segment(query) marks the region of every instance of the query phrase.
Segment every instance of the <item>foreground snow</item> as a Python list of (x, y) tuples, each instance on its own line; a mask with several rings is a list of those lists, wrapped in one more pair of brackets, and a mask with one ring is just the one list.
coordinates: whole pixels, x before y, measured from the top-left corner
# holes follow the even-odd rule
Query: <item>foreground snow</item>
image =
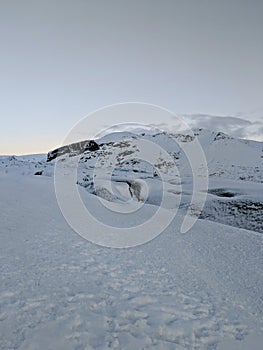
[[(15, 173), (2, 171), (0, 177), (1, 209), (0, 246), (1, 272), (0, 295), (0, 349), (36, 350), (141, 349), (221, 349), (260, 349), (263, 341), (263, 256), (262, 251), (263, 235), (236, 228), (201, 220), (185, 235), (179, 233), (181, 217), (177, 217), (163, 234), (147, 244), (135, 248), (118, 250), (99, 247), (82, 239), (68, 227), (58, 208), (53, 187), (53, 178), (45, 176), (19, 176)], [(89, 201), (96, 207), (97, 197), (83, 190)]]

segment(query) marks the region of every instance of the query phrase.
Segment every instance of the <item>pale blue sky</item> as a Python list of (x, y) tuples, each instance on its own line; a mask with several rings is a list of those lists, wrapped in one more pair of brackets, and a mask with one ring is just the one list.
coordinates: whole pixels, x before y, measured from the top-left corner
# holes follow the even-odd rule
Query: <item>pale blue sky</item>
[(177, 113), (198, 113), (233, 116), (242, 111), (249, 120), (250, 111), (263, 111), (263, 0), (257, 0), (98, 0), (0, 0), (0, 94), (1, 98), (0, 109), (0, 154), (15, 154), (45, 152), (61, 143), (65, 135), (76, 122), (95, 109), (118, 102), (137, 101), (161, 105)]

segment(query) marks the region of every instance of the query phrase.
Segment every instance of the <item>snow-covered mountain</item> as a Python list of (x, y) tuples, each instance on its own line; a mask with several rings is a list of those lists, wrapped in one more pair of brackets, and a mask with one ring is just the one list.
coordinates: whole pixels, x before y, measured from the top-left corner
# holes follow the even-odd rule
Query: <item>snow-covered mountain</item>
[[(84, 153), (80, 160), (79, 173), (79, 183), (91, 192), (109, 198), (121, 199), (116, 193), (112, 196), (108, 192), (101, 188), (94, 189), (93, 176), (94, 166), (105, 168), (105, 159), (110, 154), (115, 153), (116, 164), (110, 181), (114, 184), (114, 177), (120, 183), (136, 183), (140, 185), (138, 179), (144, 179), (150, 189), (146, 202), (157, 205), (159, 177), (156, 170), (166, 174), (161, 179), (166, 182), (166, 190), (171, 198), (168, 205), (172, 207), (178, 205), (178, 195), (182, 196), (180, 206), (181, 211), (186, 209), (190, 202), (193, 177), (190, 161), (186, 159), (185, 151), (191, 149), (194, 156), (198, 156), (199, 149), (195, 150), (194, 139), (198, 140), (205, 154), (209, 176), (209, 186), (206, 204), (201, 213), (201, 218), (213, 220), (223, 223), (258, 231), (263, 233), (263, 197), (262, 193), (263, 173), (263, 143), (233, 138), (221, 132), (212, 132), (208, 130), (196, 129), (191, 133), (168, 134), (164, 133), (150, 133), (146, 131), (135, 134), (121, 133), (110, 134), (96, 141), (100, 146), (100, 151)], [(141, 138), (159, 146), (161, 150), (168, 152), (172, 159), (166, 162), (156, 157), (154, 167), (140, 160), (140, 152), (134, 146)], [(196, 211), (193, 207), (192, 214)]]
[[(263, 232), (263, 197), (262, 193), (263, 173), (263, 143), (259, 142), (233, 138), (221, 132), (215, 132), (203, 129), (195, 129), (190, 132), (170, 134), (153, 130), (133, 129), (132, 132), (127, 131), (110, 133), (92, 142), (89, 149), (90, 141), (84, 141), (52, 151), (48, 155), (49, 164), (43, 160), (44, 156), (0, 157), (0, 163), (2, 172), (40, 175), (53, 176), (55, 161), (63, 162), (65, 169), (70, 166), (75, 157), (81, 154), (78, 166), (78, 184), (83, 187), (89, 192), (110, 201), (124, 203), (131, 200), (142, 201), (156, 206), (160, 205), (164, 191), (168, 200), (164, 205), (169, 208), (179, 208), (182, 212), (186, 213), (191, 201), (193, 182), (191, 163), (186, 154), (190, 152), (195, 159), (199, 152), (194, 141), (198, 140), (201, 148), (204, 152), (207, 164), (201, 164), (199, 168), (208, 168), (209, 180), (206, 202), (200, 217), (243, 228)], [(142, 141), (149, 145), (148, 153), (152, 152), (152, 145), (157, 145), (159, 154), (155, 154), (152, 164), (141, 158), (141, 148), (147, 147)], [(199, 208), (194, 205), (191, 209), (191, 215), (199, 214)], [(94, 173), (97, 179), (94, 185)]]
[[(97, 150), (88, 150), (81, 154), (72, 148), (47, 163), (45, 155), (0, 157), (0, 272), (0, 349), (38, 350), (57, 349), (76, 350), (135, 349), (194, 350), (260, 350), (263, 342), (263, 313), (262, 196), (262, 143), (233, 139), (225, 134), (197, 129), (192, 133), (169, 134), (140, 132), (135, 134), (126, 132), (110, 134), (96, 140)], [(164, 214), (179, 209), (176, 217), (161, 235), (146, 244), (128, 249), (109, 249), (93, 244), (77, 235), (67, 224), (59, 209), (54, 189), (54, 171), (57, 166), (67, 175), (76, 162), (78, 167), (77, 180), (80, 197), (96, 218), (117, 229), (135, 224), (139, 234), (142, 221), (162, 206)], [(198, 139), (206, 156), (209, 174), (208, 194), (200, 218), (186, 234), (180, 234), (180, 227), (191, 202), (194, 181), (191, 166), (199, 156), (194, 139)], [(143, 209), (130, 213), (112, 213), (100, 204), (99, 198), (123, 207), (143, 203)], [(205, 175), (205, 163), (197, 163), (199, 176)], [(198, 208), (192, 206), (191, 215), (198, 213)], [(202, 197), (202, 187), (198, 187), (198, 196)], [(192, 157), (189, 163), (186, 153)], [(161, 202), (164, 194), (167, 201)]]

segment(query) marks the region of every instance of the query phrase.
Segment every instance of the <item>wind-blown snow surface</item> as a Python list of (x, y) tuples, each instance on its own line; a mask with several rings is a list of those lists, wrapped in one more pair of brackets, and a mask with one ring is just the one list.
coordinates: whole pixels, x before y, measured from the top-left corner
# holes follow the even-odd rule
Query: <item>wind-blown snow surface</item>
[[(1, 273), (0, 296), (1, 307), (0, 320), (1, 333), (0, 348), (25, 350), (84, 349), (217, 349), (221, 342), (229, 339), (239, 350), (249, 336), (261, 343), (263, 332), (263, 315), (262, 280), (263, 262), (262, 251), (263, 235), (205, 221), (198, 221), (191, 231), (184, 235), (178, 232), (180, 217), (160, 236), (147, 244), (135, 248), (119, 250), (99, 247), (82, 239), (68, 227), (58, 208), (54, 194), (52, 178), (38, 176), (20, 177), (2, 174), (0, 179), (1, 203)], [(90, 201), (96, 201), (96, 196), (86, 193)]]
[[(137, 349), (151, 349), (260, 350), (263, 342), (263, 234), (204, 220), (198, 220), (194, 227), (184, 235), (179, 232), (191, 190), (191, 180), (181, 154), (161, 135), (151, 135), (166, 149), (172, 153), (183, 175), (182, 184), (174, 173), (174, 181), (168, 166), (165, 189), (171, 196), (171, 203), (166, 210), (174, 210), (173, 206), (182, 185), (182, 203), (177, 216), (167, 229), (153, 241), (138, 247), (126, 249), (113, 249), (96, 246), (78, 236), (67, 224), (58, 207), (54, 190), (52, 163), (46, 164), (42, 156), (0, 157), (0, 221), (0, 269), (1, 273), (0, 292), (0, 349), (40, 350)], [(223, 212), (233, 226), (242, 225), (239, 217), (246, 218), (250, 229), (259, 230), (262, 224), (261, 208), (254, 208), (255, 203), (262, 203), (262, 144), (233, 139), (204, 131), (199, 136), (208, 158), (210, 178), (208, 199), (203, 214), (204, 218), (219, 221)], [(116, 169), (112, 179), (116, 186), (114, 196), (107, 199), (115, 201), (140, 200), (131, 179), (137, 184), (146, 181), (150, 189), (150, 195), (145, 205), (146, 212), (151, 212), (160, 201), (157, 194), (160, 180), (146, 163), (127, 163), (124, 167)], [(123, 225), (123, 216), (112, 216), (107, 209), (100, 206), (89, 175), (100, 151), (94, 154), (84, 153), (79, 169), (80, 192), (83, 199), (98, 216), (119, 227)], [(120, 142), (120, 135), (115, 135), (116, 140), (106, 141), (100, 152), (105, 155), (117, 144), (120, 148), (119, 157), (121, 163), (125, 162), (129, 145)], [(191, 138), (180, 135), (184, 142), (191, 142)], [(245, 146), (240, 154), (239, 142)], [(104, 191), (99, 191), (98, 195), (106, 196)], [(223, 155), (219, 149), (226, 149)]]

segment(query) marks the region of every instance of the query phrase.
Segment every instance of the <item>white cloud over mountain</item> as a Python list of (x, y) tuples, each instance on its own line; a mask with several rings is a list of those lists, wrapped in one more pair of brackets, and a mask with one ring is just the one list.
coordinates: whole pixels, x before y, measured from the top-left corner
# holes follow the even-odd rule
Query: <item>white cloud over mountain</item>
[(263, 141), (263, 112), (261, 113), (242, 114), (240, 113), (235, 116), (224, 116), (205, 114), (177, 114), (171, 115), (165, 120), (153, 118), (151, 123), (147, 120), (141, 120), (141, 123), (135, 123), (135, 122), (116, 124), (115, 125), (105, 124), (102, 131), (96, 136), (99, 137), (110, 132), (130, 132), (137, 133), (145, 129), (149, 132), (159, 130), (170, 132), (179, 132), (184, 131), (189, 128), (199, 128), (223, 132), (235, 138), (249, 139), (259, 141)]
[(216, 116), (204, 114), (193, 114), (191, 115), (182, 115), (183, 118), (188, 125), (192, 128), (197, 127), (204, 128), (212, 130), (216, 130), (224, 132), (234, 137), (239, 138), (244, 138), (251, 139), (259, 141), (263, 141), (263, 118), (253, 116), (253, 118), (249, 118), (249, 116), (244, 115), (240, 115), (240, 117), (228, 116)]

